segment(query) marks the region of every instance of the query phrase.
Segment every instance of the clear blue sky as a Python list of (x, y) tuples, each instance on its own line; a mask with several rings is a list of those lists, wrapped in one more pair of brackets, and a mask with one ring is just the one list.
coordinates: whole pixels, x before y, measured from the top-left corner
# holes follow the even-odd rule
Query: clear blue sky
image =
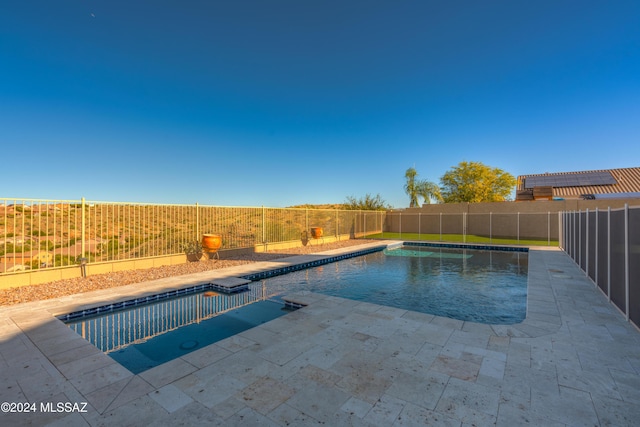
[(379, 195), (394, 207), (406, 207), (409, 201), (403, 190), (405, 169), (414, 166), (420, 177), (437, 183), (443, 174), (461, 161), (478, 161), (516, 175), (640, 166), (640, 0), (593, 1), (527, 0), (466, 1), (196, 0), (25, 0), (4, 2), (0, 8), (0, 137), (2, 176), (0, 197), (75, 199), (252, 206), (282, 206), (342, 202), (349, 196)]

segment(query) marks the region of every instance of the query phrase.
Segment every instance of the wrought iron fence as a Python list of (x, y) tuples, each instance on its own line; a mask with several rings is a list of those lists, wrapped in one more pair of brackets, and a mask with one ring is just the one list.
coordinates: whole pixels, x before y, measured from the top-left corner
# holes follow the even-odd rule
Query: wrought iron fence
[(276, 244), (311, 238), (311, 228), (321, 227), (327, 238), (389, 238), (462, 242), (478, 242), (535, 245), (556, 245), (559, 237), (559, 215), (552, 213), (421, 213), (402, 211), (358, 211), (354, 210), (211, 206), (198, 204), (182, 205), (90, 201), (84, 200), (0, 199), (0, 275), (45, 269), (61, 268), (78, 264), (82, 258), (88, 263), (98, 263), (133, 260), (181, 254), (185, 244), (198, 241), (203, 233), (220, 234), (222, 238), (222, 250), (248, 248), (264, 245), (269, 248)]
[(83, 257), (88, 263), (119, 261), (180, 254), (186, 243), (198, 241), (203, 233), (221, 234), (223, 242), (222, 249), (250, 248), (260, 244), (266, 245), (298, 240), (313, 227), (323, 227), (324, 236), (339, 238), (346, 236), (357, 238), (382, 232), (385, 212), (324, 209), (272, 208), (262, 207), (227, 207), (198, 205), (169, 205), (71, 200), (0, 199), (0, 274), (22, 272), (36, 269), (57, 268), (78, 264)]
[(640, 207), (630, 207), (626, 204), (624, 209), (591, 210), (563, 212), (561, 216), (562, 220), (562, 228), (561, 247), (620, 311), (636, 325), (640, 325)]

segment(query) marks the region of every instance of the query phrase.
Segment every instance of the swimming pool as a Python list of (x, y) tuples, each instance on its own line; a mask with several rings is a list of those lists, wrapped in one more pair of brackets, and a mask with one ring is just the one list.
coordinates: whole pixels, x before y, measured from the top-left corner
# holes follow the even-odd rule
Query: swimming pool
[(475, 249), (428, 246), (404, 246), (351, 259), (263, 280), (262, 285), (273, 295), (281, 295), (290, 292), (304, 290), (467, 321), (489, 324), (514, 324), (523, 321), (526, 315), (528, 253), (524, 251)]
[(286, 294), (304, 290), (462, 320), (493, 324), (514, 324), (524, 320), (526, 313), (528, 255), (525, 248), (511, 248), (507, 250), (474, 249), (464, 246), (453, 248), (448, 245), (428, 245), (416, 243), (386, 248), (380, 247), (244, 276), (252, 282), (229, 293), (220, 292), (210, 283), (58, 316), (72, 329), (134, 373), (138, 373), (288, 313), (281, 298)]

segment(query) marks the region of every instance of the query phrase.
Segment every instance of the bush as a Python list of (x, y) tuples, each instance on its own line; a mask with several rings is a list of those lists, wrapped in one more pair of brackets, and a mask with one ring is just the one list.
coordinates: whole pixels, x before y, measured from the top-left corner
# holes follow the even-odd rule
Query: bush
[(44, 240), (46, 241), (41, 241), (39, 246), (41, 250), (50, 251), (52, 251), (54, 248), (55, 247), (52, 241), (48, 240)]

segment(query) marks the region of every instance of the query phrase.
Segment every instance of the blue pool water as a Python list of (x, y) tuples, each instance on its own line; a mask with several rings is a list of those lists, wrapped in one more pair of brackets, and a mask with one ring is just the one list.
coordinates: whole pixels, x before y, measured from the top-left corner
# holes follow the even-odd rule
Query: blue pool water
[(285, 294), (304, 290), (462, 320), (491, 324), (514, 324), (524, 320), (526, 312), (528, 253), (518, 251), (502, 251), (426, 246), (404, 246), (396, 249), (374, 250), (364, 255), (333, 262), (326, 260), (310, 263), (318, 266), (302, 269), (295, 267), (260, 274), (261, 278), (250, 283), (247, 291), (230, 294), (212, 291), (208, 284), (59, 316), (70, 327), (134, 373), (141, 372), (288, 313), (280, 298)]
[(490, 324), (514, 324), (523, 321), (526, 314), (528, 253), (524, 252), (442, 248), (436, 247), (404, 247), (398, 249), (388, 250), (264, 280), (264, 284), (271, 294), (279, 294), (296, 290), (304, 290), (462, 320)]
[(267, 300), (262, 290), (252, 289), (243, 293), (230, 294), (194, 289), (182, 295), (166, 298), (148, 303), (132, 304), (127, 307), (87, 316), (77, 316), (73, 319), (61, 319), (72, 329), (131, 371), (136, 374), (192, 352), (281, 316), (289, 312), (282, 304)]

